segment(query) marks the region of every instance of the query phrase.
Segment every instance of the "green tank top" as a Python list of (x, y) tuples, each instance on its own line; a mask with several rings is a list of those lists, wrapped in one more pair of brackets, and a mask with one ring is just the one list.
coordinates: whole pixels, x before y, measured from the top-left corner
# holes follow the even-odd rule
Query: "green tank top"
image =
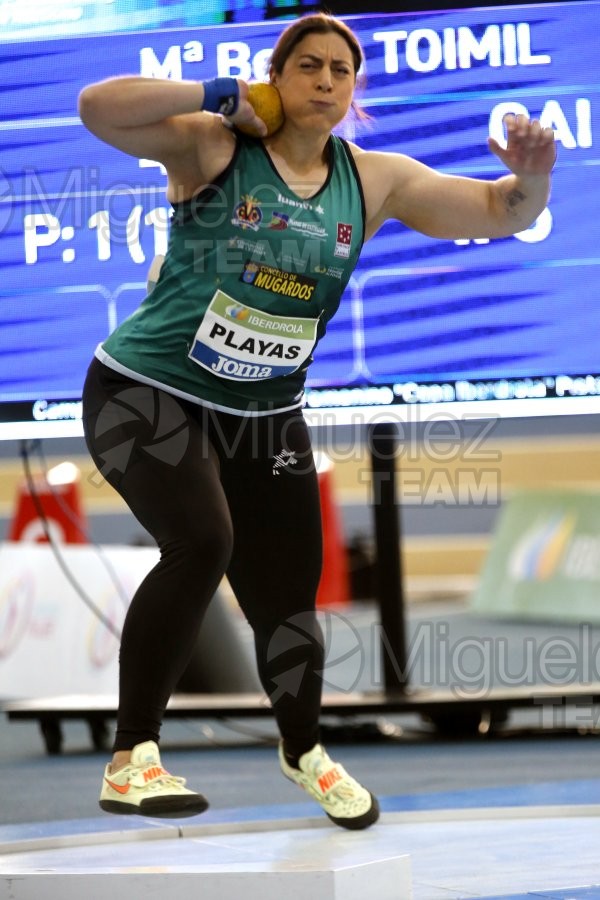
[(329, 168), (326, 181), (317, 194), (306, 200), (295, 194), (279, 176), (261, 141), (239, 135), (232, 161), (214, 183), (194, 198), (173, 206), (168, 251), (156, 286), (138, 307), (96, 351), (99, 359), (112, 368), (190, 400), (233, 413), (259, 415), (301, 406), (306, 372), (312, 360), (314, 349), (339, 305), (341, 295), (356, 264), (364, 238), (364, 203), (358, 174), (347, 143), (332, 135), (329, 142)]

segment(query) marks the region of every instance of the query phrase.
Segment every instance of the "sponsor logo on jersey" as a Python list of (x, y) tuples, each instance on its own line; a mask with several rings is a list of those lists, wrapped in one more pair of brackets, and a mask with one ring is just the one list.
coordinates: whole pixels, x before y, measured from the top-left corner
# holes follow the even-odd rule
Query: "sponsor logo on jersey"
[(289, 219), (289, 215), (285, 213), (278, 211), (274, 211), (272, 214), (272, 219), (268, 226), (269, 230), (285, 230), (288, 226)]
[(226, 315), (234, 319), (242, 321), (248, 318), (250, 311), (245, 307), (237, 305), (238, 306), (231, 306), (227, 307), (226, 311)]
[[(314, 205), (308, 200), (299, 200), (293, 199), (284, 195), (279, 192), (277, 198), (278, 203), (292, 207), (296, 210), (306, 210), (313, 211), (320, 215), (324, 214), (325, 210), (320, 204)], [(315, 188), (319, 187), (315, 184)]]
[(316, 222), (308, 222), (297, 219), (290, 219), (288, 225), (289, 229), (303, 235), (308, 238), (315, 238), (321, 240), (328, 238), (328, 232), (323, 226)]
[(296, 209), (313, 210), (314, 208), (310, 201), (306, 200), (296, 200), (288, 197), (284, 195), (279, 192), (277, 198), (278, 203), (296, 208)]
[(253, 262), (247, 260), (239, 280), (255, 287), (280, 296), (284, 296), (309, 302), (317, 285), (317, 280), (306, 276), (288, 272), (277, 268)]
[(250, 241), (243, 237), (234, 237), (227, 240), (227, 247), (233, 250), (242, 250), (258, 258), (263, 257), (268, 249), (268, 245), (260, 241)]
[(326, 275), (332, 278), (340, 279), (344, 276), (344, 271), (341, 267), (325, 266), (317, 265), (313, 270), (319, 274)]

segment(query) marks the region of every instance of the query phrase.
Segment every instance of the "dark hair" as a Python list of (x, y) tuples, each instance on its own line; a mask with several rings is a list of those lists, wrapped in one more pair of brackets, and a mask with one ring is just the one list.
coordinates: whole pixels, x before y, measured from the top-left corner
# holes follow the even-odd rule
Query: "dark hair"
[[(364, 61), (364, 54), (358, 39), (352, 30), (340, 19), (324, 13), (317, 13), (303, 16), (284, 29), (277, 42), (270, 59), (269, 69), (281, 74), (287, 60), (294, 49), (307, 35), (314, 33), (324, 34), (329, 33), (336, 33), (345, 40), (352, 54), (355, 80)], [(360, 108), (357, 103), (353, 100), (352, 109), (356, 117), (361, 120), (370, 120), (371, 116)]]
[(281, 73), (288, 58), (293, 50), (309, 33), (336, 33), (345, 40), (352, 53), (355, 77), (364, 60), (364, 55), (358, 39), (350, 28), (337, 18), (323, 13), (318, 13), (301, 17), (283, 31), (278, 40), (271, 56), (270, 65), (277, 74)]

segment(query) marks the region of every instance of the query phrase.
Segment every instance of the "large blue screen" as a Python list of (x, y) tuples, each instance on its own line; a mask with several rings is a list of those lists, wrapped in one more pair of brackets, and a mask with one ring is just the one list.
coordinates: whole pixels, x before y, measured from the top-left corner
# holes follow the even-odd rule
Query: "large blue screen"
[[(306, 409), (377, 407), (396, 413), (418, 404), (437, 405), (528, 400), (529, 410), (556, 411), (553, 401), (564, 401), (562, 411), (591, 411), (600, 392), (600, 226), (600, 176), (596, 114), (600, 90), (600, 2), (578, 2), (347, 18), (366, 50), (367, 82), (358, 99), (373, 119), (369, 126), (346, 122), (340, 132), (365, 148), (403, 152), (445, 172), (494, 179), (504, 171), (486, 146), (489, 133), (500, 139), (505, 112), (526, 112), (556, 130), (558, 157), (550, 206), (527, 232), (500, 241), (437, 241), (390, 222), (369, 242), (311, 369)], [(164, 174), (156, 163), (127, 157), (99, 142), (83, 128), (76, 113), (77, 93), (89, 82), (124, 72), (172, 78), (206, 79), (217, 74), (262, 79), (266, 61), (284, 22), (175, 28), (0, 43), (3, 113), (0, 123), (0, 383), (0, 436), (19, 436), (13, 422), (76, 422), (82, 381), (94, 347), (143, 300), (147, 270), (154, 254), (164, 252), (169, 227)]]

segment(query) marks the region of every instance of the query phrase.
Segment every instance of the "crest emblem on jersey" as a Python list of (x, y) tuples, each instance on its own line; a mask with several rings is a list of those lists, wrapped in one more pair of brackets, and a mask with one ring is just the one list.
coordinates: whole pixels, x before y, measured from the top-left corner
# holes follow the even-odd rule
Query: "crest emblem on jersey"
[(249, 262), (245, 266), (241, 276), (241, 280), (246, 283), (252, 284), (255, 279), (257, 274), (259, 271), (259, 267), (257, 264)]
[(239, 203), (235, 206), (232, 220), (232, 224), (243, 228), (244, 229), (249, 228), (256, 231), (258, 230), (263, 216), (259, 201), (250, 195), (243, 195)]
[(352, 224), (337, 222), (337, 234), (334, 252), (334, 256), (338, 257), (347, 258), (350, 256), (350, 250), (352, 234)]

